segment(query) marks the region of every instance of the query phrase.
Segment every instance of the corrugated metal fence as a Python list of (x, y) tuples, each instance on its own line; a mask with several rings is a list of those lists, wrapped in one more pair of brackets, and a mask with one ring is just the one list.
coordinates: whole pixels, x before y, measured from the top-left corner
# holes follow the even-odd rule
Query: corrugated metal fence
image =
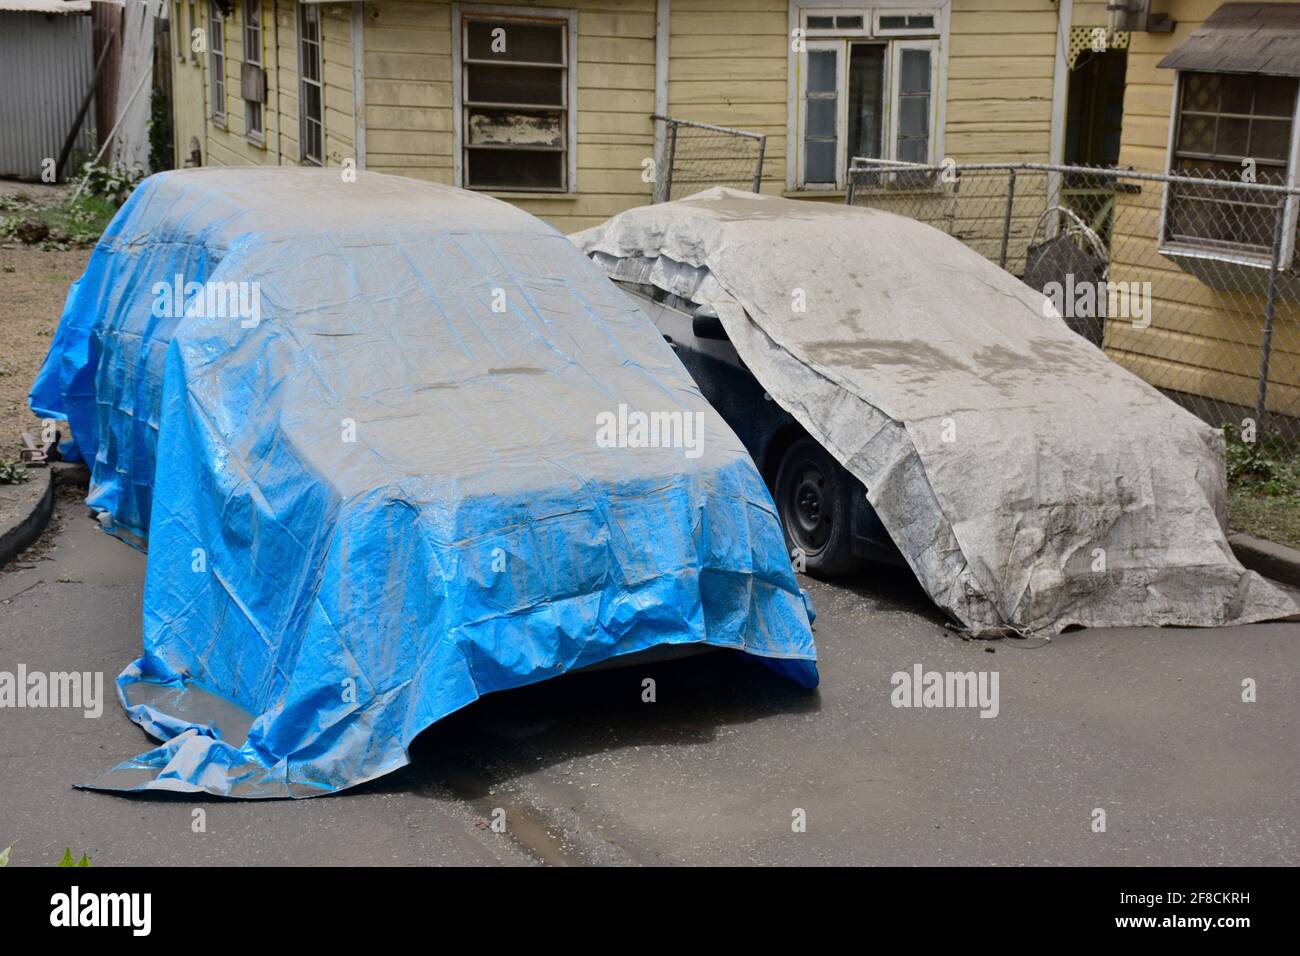
[[(55, 15), (0, 10), (0, 176), (40, 179), (42, 160), (56, 158), (75, 117), (93, 71), (90, 15), (81, 14)], [(93, 151), (93, 117), (86, 118), (76, 146), (88, 153)]]

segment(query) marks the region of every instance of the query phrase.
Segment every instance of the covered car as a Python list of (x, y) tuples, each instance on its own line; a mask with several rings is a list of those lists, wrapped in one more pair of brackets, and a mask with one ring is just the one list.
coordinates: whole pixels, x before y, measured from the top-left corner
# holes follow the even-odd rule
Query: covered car
[(347, 183), (337, 171), (204, 169), (156, 175), (142, 183), (113, 221), (72, 292), (30, 402), (37, 414), (67, 419), (77, 454), (92, 468), (89, 502), (112, 532), (147, 549), (142, 656), (119, 677), (120, 697), (132, 718), (164, 743), (91, 782), (102, 789), (203, 791), (232, 797), (305, 797), (351, 787), (407, 763), (407, 746), (423, 728), (483, 695), (652, 648), (703, 645), (747, 651), (807, 687), (817, 680), (809, 612), (790, 565), (770, 497), (742, 445), (711, 408), (650, 322), (557, 231), (505, 203), (452, 188), (366, 172)]
[[(693, 314), (716, 315), (727, 338), (763, 390), (856, 480), (839, 486), (867, 497), (872, 511), (934, 602), (973, 634), (1054, 633), (1071, 626), (1222, 625), (1286, 617), (1300, 612), (1295, 596), (1238, 564), (1227, 542), (1224, 436), (1103, 355), (1044, 306), (1044, 297), (958, 241), (926, 225), (884, 211), (778, 198), (717, 188), (674, 202), (630, 210), (570, 238), (615, 281)], [(829, 521), (833, 509), (821, 508), (811, 519)]]

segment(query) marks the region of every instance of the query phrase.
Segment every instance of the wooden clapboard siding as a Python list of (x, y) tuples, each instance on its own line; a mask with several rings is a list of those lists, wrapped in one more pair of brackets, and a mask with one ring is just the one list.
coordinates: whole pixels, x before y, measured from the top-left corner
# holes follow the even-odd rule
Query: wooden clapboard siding
[(672, 0), (670, 11), (668, 114), (676, 118), (735, 128), (766, 135), (762, 191), (779, 193), (785, 189), (785, 167), (789, 28), (788, 5), (784, 0)]
[[(960, 161), (1020, 159), (1042, 161), (1048, 159), (1057, 11), (1052, 0), (953, 0), (948, 45), (947, 116), (944, 153)], [(669, 111), (672, 116), (767, 134), (763, 189), (774, 193), (785, 190), (789, 96), (789, 18), (786, 0), (672, 0), (670, 26)], [(804, 196), (839, 201), (840, 195), (808, 191)]]
[[(243, 61), (243, 0), (232, 0), (232, 11), (225, 24), (227, 122), (223, 128), (206, 119), (206, 162), (212, 165), (274, 165), (300, 162), (298, 83), (298, 12), (296, 0), (261, 0), (264, 67), (267, 73), (267, 101), (264, 107), (264, 141), (260, 145), (246, 138), (244, 104), (239, 95), (241, 65)], [(324, 80), (325, 165), (337, 165), (354, 158), (355, 113), (353, 87), (351, 6), (321, 6), (322, 57)], [(206, 91), (208, 63), (204, 62), (204, 79)]]
[[(577, 49), (573, 61), (577, 79), (577, 193), (564, 195), (500, 194), (563, 230), (595, 224), (624, 209), (649, 201), (651, 184), (642, 181), (643, 161), (653, 157), (654, 131), (650, 115), (654, 109), (655, 61), (655, 0), (542, 0), (519, 8), (577, 9)], [(453, 178), (455, 147), (452, 80), (452, 28), (450, 3), (431, 0), (385, 0), (365, 6), (367, 168), (450, 184)]]
[[(206, 81), (208, 52), (200, 54), (196, 65), (187, 56), (182, 60), (178, 60), (173, 46), (169, 67), (172, 72), (172, 98), (175, 156), (176, 166), (184, 166), (190, 163), (190, 144), (192, 140), (198, 143), (201, 154), (206, 152), (203, 147), (208, 119), (209, 94)], [(174, 45), (178, 43), (178, 36), (183, 32), (186, 37), (192, 36), (192, 30), (197, 27), (207, 30), (207, 14), (206, 1), (199, 6), (200, 24), (189, 23), (189, 5), (183, 0), (171, 0), (169, 14)]]
[[(1158, 386), (1250, 407), (1255, 403), (1265, 307), (1263, 296), (1217, 290), (1188, 274), (1158, 252), (1160, 187), (1145, 183), (1140, 193), (1118, 196), (1111, 273), (1112, 281), (1150, 282), (1153, 301), (1151, 328), (1138, 330), (1125, 321), (1107, 323), (1105, 348), (1114, 359)], [(1170, 14), (1178, 23), (1175, 32), (1164, 34), (1135, 32), (1130, 35), (1120, 165), (1155, 171), (1167, 170), (1169, 126), (1175, 77), (1173, 71), (1158, 68), (1157, 63), (1205, 20), (1221, 3), (1215, 0), (1156, 0), (1153, 9)], [(1268, 402), (1270, 411), (1300, 416), (1300, 305), (1280, 298), (1275, 311)]]

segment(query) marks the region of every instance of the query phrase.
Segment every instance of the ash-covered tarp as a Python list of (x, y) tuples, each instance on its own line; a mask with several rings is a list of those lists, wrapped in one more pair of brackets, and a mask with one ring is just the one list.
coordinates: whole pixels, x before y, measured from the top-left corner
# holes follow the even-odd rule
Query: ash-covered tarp
[[(163, 743), (90, 784), (103, 789), (201, 791), (235, 797), (305, 797), (353, 786), (407, 763), (407, 746), (423, 728), (483, 695), (656, 646), (702, 644), (747, 651), (808, 687), (817, 681), (808, 611), (793, 574), (772, 502), (744, 448), (704, 399), (652, 324), (558, 232), (505, 203), (445, 187), (368, 173), (345, 183), (337, 171), (208, 169), (155, 175), (139, 187), (110, 226), (73, 291), (31, 401), (38, 414), (67, 418), (76, 445), (92, 465), (91, 505), (111, 516), (114, 531), (147, 541), (143, 655), (118, 680), (129, 715)], [(660, 442), (652, 448), (639, 424), (658, 412)]]
[(1059, 632), (1068, 626), (1223, 625), (1278, 618), (1300, 613), (1296, 598), (1236, 562), (1225, 537), (1225, 455), (1222, 435), (1116, 364), (1043, 308), (1045, 298), (958, 241), (919, 222), (879, 211), (712, 189), (685, 200), (631, 210), (571, 238), (613, 277), (651, 284), (718, 311), (730, 339), (765, 389), (866, 486), (870, 503), (933, 601), (974, 633)]

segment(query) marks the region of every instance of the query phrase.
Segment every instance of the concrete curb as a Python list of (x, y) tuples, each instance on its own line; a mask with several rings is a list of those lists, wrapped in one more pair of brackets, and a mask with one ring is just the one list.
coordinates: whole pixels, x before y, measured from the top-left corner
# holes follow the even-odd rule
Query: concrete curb
[(0, 568), (5, 565), (39, 538), (48, 524), (53, 511), (55, 476), (53, 469), (45, 467), (29, 469), (30, 481), (37, 488), (31, 498), (30, 510), (0, 525)]
[(1237, 559), (1246, 567), (1274, 580), (1296, 587), (1300, 587), (1300, 551), (1268, 540), (1241, 533), (1229, 534), (1229, 543)]

